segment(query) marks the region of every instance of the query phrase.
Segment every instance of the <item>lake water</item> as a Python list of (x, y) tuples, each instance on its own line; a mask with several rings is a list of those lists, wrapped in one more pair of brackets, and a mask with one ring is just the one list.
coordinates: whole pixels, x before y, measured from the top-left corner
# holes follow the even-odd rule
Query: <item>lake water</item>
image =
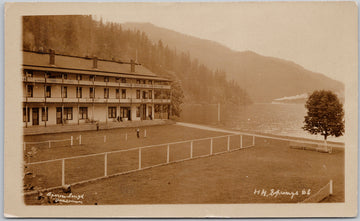
[[(319, 135), (312, 135), (302, 129), (304, 118), (306, 111), (304, 104), (280, 104), (258, 103), (256, 104), (248, 105), (241, 107), (236, 107), (229, 105), (222, 105), (220, 109), (220, 121), (222, 126), (233, 129), (237, 129), (242, 131), (268, 133), (269, 134), (281, 135), (323, 140), (323, 136)], [(218, 118), (218, 105), (199, 105), (183, 105), (182, 121), (202, 124), (216, 125)], [(344, 136), (336, 138), (334, 137), (328, 137), (329, 142), (330, 141), (344, 142)]]

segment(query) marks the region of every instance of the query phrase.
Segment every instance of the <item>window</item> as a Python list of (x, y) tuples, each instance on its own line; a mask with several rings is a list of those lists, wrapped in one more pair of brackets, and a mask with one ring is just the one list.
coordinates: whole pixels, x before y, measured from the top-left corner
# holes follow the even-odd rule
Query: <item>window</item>
[(95, 76), (94, 75), (90, 75), (89, 78), (90, 81), (94, 81), (95, 80)]
[(120, 107), (120, 117), (124, 118), (128, 118), (129, 108), (125, 107)]
[(71, 107), (64, 107), (64, 119), (67, 120), (72, 120), (73, 118), (73, 108)]
[(30, 108), (27, 108), (27, 114), (26, 112), (26, 108), (23, 108), (23, 122), (26, 122), (26, 116), (27, 118), (27, 122), (30, 122)]
[(139, 105), (136, 109), (136, 117), (140, 117), (140, 107)]
[(145, 91), (143, 91), (143, 99), (147, 99), (147, 92)]
[(67, 74), (65, 72), (63, 75), (64, 80), (65, 79), (67, 79)]
[(78, 80), (82, 80), (82, 75), (78, 74), (76, 78)]
[(116, 118), (116, 107), (108, 107), (108, 118)]
[(116, 99), (119, 99), (120, 97), (120, 90), (118, 89), (116, 89)]
[(136, 99), (140, 99), (140, 90), (137, 90), (136, 93)]
[(62, 97), (65, 98), (67, 98), (67, 87), (63, 87), (62, 93)]
[(51, 86), (45, 86), (45, 92), (46, 98), (50, 98), (51, 96)]
[(25, 76), (28, 77), (33, 77), (33, 72), (30, 70), (26, 70), (25, 72)]
[(27, 97), (33, 97), (33, 85), (28, 85), (27, 88)]
[(91, 87), (90, 88), (90, 98), (94, 98), (95, 96), (95, 88)]
[(152, 99), (152, 92), (153, 91), (149, 90), (149, 99)]
[(76, 98), (82, 98), (82, 87), (76, 87)]
[(48, 121), (48, 107), (42, 107), (42, 121)]
[(122, 99), (126, 99), (126, 89), (122, 89)]
[(105, 99), (109, 98), (109, 88), (104, 88), (104, 98), (107, 98)]
[(139, 84), (140, 84), (140, 80), (136, 80), (136, 83)]
[(88, 119), (88, 108), (86, 107), (79, 107), (79, 119)]
[(126, 78), (121, 78), (121, 83), (126, 83)]
[(118, 77), (116, 77), (115, 80), (117, 83), (120, 82), (120, 78)]
[(104, 82), (109, 82), (109, 77), (107, 76), (104, 77)]

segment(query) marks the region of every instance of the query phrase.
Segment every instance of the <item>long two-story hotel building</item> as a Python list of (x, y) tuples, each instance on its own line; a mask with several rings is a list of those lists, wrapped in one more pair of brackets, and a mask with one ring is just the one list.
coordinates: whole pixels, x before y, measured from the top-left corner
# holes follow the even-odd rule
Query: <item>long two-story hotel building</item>
[(23, 52), (23, 127), (38, 126), (91, 123), (96, 122), (117, 122), (162, 119), (168, 119), (170, 114), (170, 81), (156, 75), (141, 65), (132, 61), (128, 62), (111, 61), (92, 58), (61, 55), (50, 49), (50, 53), (28, 52)]

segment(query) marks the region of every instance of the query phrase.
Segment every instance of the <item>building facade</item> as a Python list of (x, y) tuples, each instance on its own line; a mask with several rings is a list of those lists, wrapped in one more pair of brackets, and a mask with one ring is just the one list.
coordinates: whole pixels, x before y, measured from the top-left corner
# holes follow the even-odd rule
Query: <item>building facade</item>
[(52, 49), (49, 53), (23, 52), (23, 127), (90, 123), (99, 122), (117, 122), (162, 119), (168, 119), (170, 115), (171, 92), (170, 80), (157, 76), (141, 65), (134, 62), (121, 62), (102, 60), (95, 58), (69, 56), (56, 54)]

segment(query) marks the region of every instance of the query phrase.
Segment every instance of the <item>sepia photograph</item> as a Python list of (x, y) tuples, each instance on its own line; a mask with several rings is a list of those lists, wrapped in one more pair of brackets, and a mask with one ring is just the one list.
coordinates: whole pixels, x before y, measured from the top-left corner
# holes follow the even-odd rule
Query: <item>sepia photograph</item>
[(288, 217), (320, 217), (357, 216), (358, 117), (358, 10), (355, 2), (179, 2), (135, 3), (118, 2), (114, 3), (21, 3), (7, 4), (5, 14), (5, 180), (5, 216), (26, 217)]

